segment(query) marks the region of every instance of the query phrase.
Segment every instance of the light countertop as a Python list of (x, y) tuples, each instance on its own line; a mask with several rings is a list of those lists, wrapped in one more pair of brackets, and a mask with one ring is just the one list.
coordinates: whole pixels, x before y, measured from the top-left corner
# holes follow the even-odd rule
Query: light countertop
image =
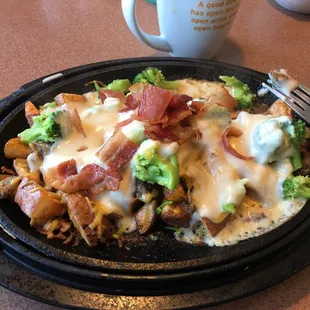
[[(0, 98), (8, 95), (25, 83), (44, 75), (79, 65), (118, 58), (167, 55), (156, 51), (139, 42), (128, 29), (123, 18), (120, 6), (120, 0), (0, 0), (0, 71)], [(234, 25), (226, 42), (214, 59), (247, 67), (267, 73), (270, 69), (283, 67), (289, 70), (290, 74), (304, 84), (310, 86), (310, 15), (295, 14), (281, 8), (272, 0), (243, 0)], [(216, 309), (310, 309), (310, 267), (307, 267), (296, 275), (269, 289), (249, 297), (214, 308)], [(57, 309), (54, 307), (45, 305), (0, 288), (0, 309), (5, 310), (12, 309), (16, 310), (25, 309)], [(138, 15), (141, 26), (147, 31), (157, 33), (157, 23), (155, 6), (140, 0), (138, 7)]]

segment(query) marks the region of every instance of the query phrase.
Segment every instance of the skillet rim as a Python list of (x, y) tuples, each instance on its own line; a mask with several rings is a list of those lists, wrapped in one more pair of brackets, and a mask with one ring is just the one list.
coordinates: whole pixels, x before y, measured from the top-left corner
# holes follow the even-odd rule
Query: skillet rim
[[(83, 79), (84, 75), (95, 74), (117, 70), (119, 67), (128, 66), (149, 66), (149, 64), (158, 66), (162, 63), (163, 66), (168, 65), (182, 65), (186, 64), (191, 67), (194, 64), (201, 64), (207, 67), (213, 67), (220, 68), (227, 71), (231, 70), (248, 77), (259, 82), (268, 76), (264, 73), (239, 66), (214, 61), (196, 60), (181, 58), (160, 57), (158, 58), (142, 58), (124, 59), (125, 65), (121, 64), (122, 60), (116, 60), (117, 64), (116, 67), (110, 60), (111, 67), (107, 67), (103, 69), (91, 70), (91, 72), (85, 72), (76, 76), (70, 77), (64, 81), (57, 82), (44, 88), (29, 99), (34, 98), (34, 100), (40, 96), (43, 91), (47, 93), (56, 88), (70, 83), (76, 80)], [(198, 259), (185, 261), (161, 263), (132, 263), (114, 262), (87, 257), (82, 265), (86, 264), (89, 268), (100, 268), (125, 271), (141, 271), (145, 272), (150, 269), (154, 272), (159, 271), (170, 271), (189, 268), (196, 268), (205, 266)], [(26, 233), (20, 228), (19, 228), (28, 238), (22, 237), (19, 233), (17, 225), (13, 222), (9, 226), (10, 218), (9, 220), (1, 209), (0, 211), (1, 217), (0, 222), (3, 226), (20, 240), (33, 247), (33, 238), (38, 244), (42, 243), (40, 248), (35, 248), (48, 256), (69, 262), (75, 264), (77, 258), (81, 259), (81, 257), (85, 258), (85, 256), (78, 255), (61, 250), (45, 243)], [(288, 221), (269, 232), (253, 239), (257, 239), (263, 237), (270, 233), (275, 234), (276, 230), (289, 223), (299, 217), (306, 219), (302, 213), (306, 210), (307, 203), (300, 212)], [(12, 117), (23, 109), (23, 103), (22, 103), (14, 109), (11, 113), (5, 117), (0, 126), (0, 133)], [(55, 249), (58, 251), (67, 253), (70, 257), (68, 261), (68, 257), (63, 257), (64, 255), (56, 255), (52, 253)], [(94, 64), (73, 68), (67, 71), (74, 70), (76, 71), (80, 68), (84, 69)], [(89, 260), (96, 264), (89, 266)], [(105, 62), (95, 64), (99, 66), (105, 64)], [(102, 262), (108, 262), (108, 264), (102, 264)], [(146, 269), (143, 265), (149, 265)], [(76, 255), (76, 259), (72, 259)], [(174, 265), (172, 269), (170, 265)], [(79, 261), (80, 266), (82, 261)], [(38, 79), (32, 82), (40, 80)], [(276, 242), (279, 240), (280, 236)]]

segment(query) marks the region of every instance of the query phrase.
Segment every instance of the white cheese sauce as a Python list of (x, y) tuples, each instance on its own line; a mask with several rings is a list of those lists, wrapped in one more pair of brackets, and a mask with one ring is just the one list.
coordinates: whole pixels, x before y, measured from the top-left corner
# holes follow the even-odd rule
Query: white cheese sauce
[[(51, 167), (56, 166), (62, 162), (75, 158), (77, 165), (77, 170), (80, 171), (85, 165), (95, 163), (102, 166), (105, 166), (95, 155), (103, 143), (113, 134), (115, 126), (118, 122), (129, 118), (132, 112), (121, 113), (117, 112), (124, 106), (118, 98), (106, 98), (103, 105), (95, 92), (84, 94), (87, 102), (73, 102), (65, 104), (67, 109), (77, 108), (86, 137), (74, 130), (64, 138), (55, 142), (49, 155), (45, 156), (41, 169), (41, 172)], [(131, 181), (131, 170), (129, 166), (121, 172), (123, 179), (120, 184), (120, 188), (118, 192), (108, 191), (94, 197), (91, 197), (94, 202), (98, 203), (103, 214), (117, 213), (123, 217), (119, 222), (119, 230), (126, 232), (130, 232), (136, 229), (135, 221), (129, 211), (130, 202), (132, 198)], [(30, 157), (29, 162), (34, 161)], [(84, 148), (86, 149), (81, 151), (78, 150)], [(126, 132), (130, 133), (130, 128)], [(37, 168), (32, 165), (33, 169)]]
[[(195, 123), (202, 133), (202, 139), (199, 146), (187, 145), (181, 146), (179, 154), (181, 165), (181, 172), (193, 179), (192, 200), (197, 210), (192, 219), (190, 228), (181, 230), (176, 234), (177, 240), (198, 244), (205, 243), (211, 246), (221, 246), (233, 244), (245, 239), (263, 234), (282, 224), (299, 211), (306, 202), (301, 200), (286, 201), (282, 199), (282, 182), (294, 171), (290, 162), (287, 158), (275, 158), (275, 162), (271, 164), (259, 164), (256, 158), (249, 160), (242, 160), (225, 151), (221, 142), (221, 135), (223, 131), (212, 122), (201, 119)], [(230, 137), (230, 144), (240, 153), (247, 156), (253, 155), (253, 139), (255, 130), (259, 124), (271, 118), (270, 116), (260, 115), (253, 115), (246, 112), (241, 112), (236, 120), (232, 121), (232, 126), (236, 127), (242, 131), (243, 135), (239, 137)], [(236, 212), (223, 230), (215, 238), (209, 235), (201, 221), (201, 217), (207, 217), (216, 223), (221, 222), (226, 215), (221, 210), (221, 204), (226, 200), (230, 201), (234, 201), (238, 206)], [(245, 190), (242, 191), (242, 186), (237, 187), (239, 179), (247, 179), (246, 187), (252, 189), (253, 200), (245, 196)], [(271, 130), (269, 139), (278, 139)], [(261, 153), (267, 150), (262, 148)], [(271, 141), (271, 144), (277, 142)]]

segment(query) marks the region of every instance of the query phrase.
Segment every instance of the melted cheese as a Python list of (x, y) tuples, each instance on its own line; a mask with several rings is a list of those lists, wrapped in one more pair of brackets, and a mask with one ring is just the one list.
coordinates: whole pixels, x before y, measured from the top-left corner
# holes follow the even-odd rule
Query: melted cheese
[[(224, 131), (213, 122), (207, 121), (202, 118), (195, 123), (202, 133), (202, 139), (199, 146), (188, 145), (181, 148), (180, 157), (182, 172), (193, 180), (192, 200), (196, 207), (196, 212), (192, 219), (190, 228), (181, 230), (176, 236), (179, 240), (197, 244), (205, 243), (211, 246), (220, 246), (233, 244), (247, 238), (257, 236), (278, 226), (297, 213), (306, 202), (301, 200), (286, 201), (282, 199), (282, 193), (281, 189), (283, 181), (294, 171), (289, 160), (280, 156), (271, 164), (259, 164), (255, 158), (251, 160), (242, 160), (225, 151), (221, 142), (221, 135)], [(232, 124), (243, 132), (243, 136), (230, 138), (230, 144), (240, 153), (246, 155), (253, 153), (252, 147), (255, 128), (271, 117), (263, 115), (253, 115), (242, 111), (239, 116)], [(227, 215), (221, 211), (221, 206), (225, 199), (235, 202), (239, 206), (233, 218), (221, 232), (215, 238), (208, 235), (201, 221), (201, 217), (207, 217), (217, 224)], [(237, 184), (239, 179), (247, 179), (246, 187), (252, 189), (255, 200), (249, 199)], [(271, 138), (278, 139), (271, 131)]]
[[(66, 104), (68, 109), (76, 108), (80, 116), (82, 125), (85, 131), (86, 137), (74, 130), (68, 135), (64, 139), (60, 139), (55, 142), (49, 155), (45, 156), (41, 170), (43, 171), (51, 167), (56, 166), (60, 163), (71, 159), (75, 159), (77, 164), (78, 171), (86, 165), (95, 162), (99, 164), (95, 155), (100, 146), (113, 134), (114, 128), (119, 119), (119, 115), (118, 110), (121, 106), (120, 101), (115, 105), (116, 97), (112, 104), (102, 105), (98, 98), (97, 93), (89, 93), (84, 95), (88, 101), (84, 102), (74, 102)], [(78, 151), (82, 147), (87, 147), (82, 151)]]

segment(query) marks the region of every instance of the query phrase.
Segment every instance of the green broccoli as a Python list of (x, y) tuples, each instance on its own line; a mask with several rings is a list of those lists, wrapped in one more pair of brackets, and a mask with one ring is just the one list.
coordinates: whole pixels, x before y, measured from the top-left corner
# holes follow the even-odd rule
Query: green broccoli
[(116, 91), (120, 91), (126, 93), (129, 91), (129, 87), (131, 86), (131, 82), (127, 79), (119, 79), (115, 80), (103, 88)]
[(310, 178), (307, 176), (297, 176), (293, 177), (290, 177), (286, 179), (283, 183), (282, 188), (284, 199), (291, 200), (289, 199), (301, 198), (310, 199)]
[(164, 89), (173, 90), (178, 88), (178, 81), (166, 81), (164, 76), (160, 70), (156, 68), (153, 67), (149, 67), (137, 75), (134, 79), (133, 83), (142, 83), (151, 84), (159, 87)]
[(223, 213), (224, 212), (233, 213), (233, 215), (236, 211), (236, 205), (233, 203), (228, 203), (222, 206)]
[(219, 78), (226, 83), (226, 86), (232, 87), (233, 91), (232, 94), (234, 98), (238, 101), (238, 105), (237, 108), (240, 109), (248, 109), (252, 110), (253, 108), (253, 101), (256, 96), (251, 91), (247, 84), (244, 83), (237, 79), (236, 77), (232, 76), (233, 77), (225, 76), (220, 76)]
[(18, 136), (22, 142), (27, 144), (40, 141), (45, 142), (54, 142), (58, 138), (62, 137), (61, 127), (60, 122), (61, 117), (64, 111), (56, 111), (52, 112), (46, 111), (48, 112), (43, 112), (38, 116), (33, 117), (33, 124), (30, 128), (23, 131)]
[(171, 190), (175, 189), (179, 182), (179, 169), (178, 160), (176, 155), (172, 155), (165, 157), (161, 155), (159, 151), (159, 147), (160, 143), (151, 140), (147, 140), (143, 142), (133, 159), (131, 165), (133, 172), (134, 176), (141, 180), (152, 184), (156, 183), (160, 185), (164, 186)]
[(292, 123), (286, 127), (286, 129), (290, 137), (291, 142), (293, 147), (293, 154), (291, 158), (290, 159), (293, 166), (294, 171), (300, 169), (302, 166), (301, 154), (300, 149), (301, 144), (304, 142), (306, 135), (306, 125), (302, 120), (298, 120), (294, 119)]

